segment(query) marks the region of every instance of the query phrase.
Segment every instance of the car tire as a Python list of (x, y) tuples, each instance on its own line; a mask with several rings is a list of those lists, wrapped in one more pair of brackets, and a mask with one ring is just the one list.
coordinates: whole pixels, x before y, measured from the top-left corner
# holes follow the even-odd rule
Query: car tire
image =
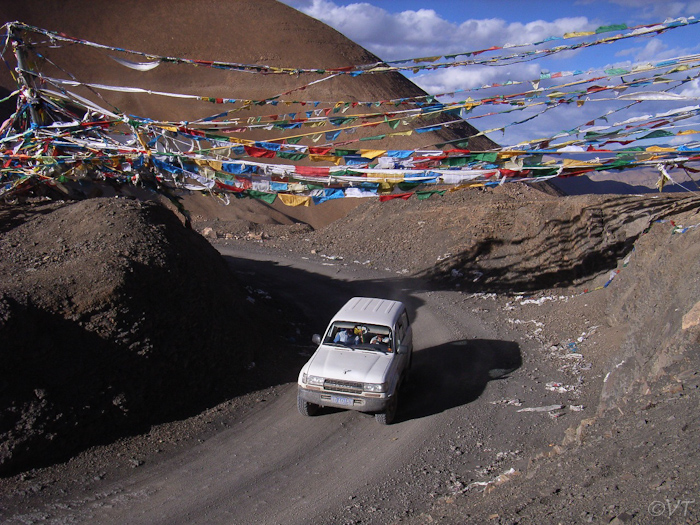
[(305, 416), (313, 416), (317, 414), (321, 406), (309, 402), (304, 400), (298, 394), (297, 401), (297, 405), (299, 413)]
[(398, 404), (398, 387), (389, 404), (387, 406), (385, 411), (380, 413), (375, 413), (375, 418), (378, 423), (384, 425), (389, 425), (393, 423), (396, 415)]

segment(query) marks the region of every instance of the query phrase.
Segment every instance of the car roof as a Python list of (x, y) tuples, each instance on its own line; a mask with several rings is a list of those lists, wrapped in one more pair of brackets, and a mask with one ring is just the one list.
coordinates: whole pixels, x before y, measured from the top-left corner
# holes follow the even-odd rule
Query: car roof
[(331, 322), (340, 321), (347, 321), (361, 323), (367, 323), (387, 326), (392, 327), (404, 309), (403, 303), (396, 301), (378, 298), (358, 297), (353, 297), (336, 313)]

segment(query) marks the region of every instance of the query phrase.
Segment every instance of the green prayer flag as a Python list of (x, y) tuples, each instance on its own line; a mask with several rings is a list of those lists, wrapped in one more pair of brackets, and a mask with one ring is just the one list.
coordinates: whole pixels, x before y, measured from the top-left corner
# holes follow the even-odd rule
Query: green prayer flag
[(352, 155), (356, 155), (357, 154), (357, 150), (347, 149), (342, 149), (336, 148), (334, 152), (332, 153), (334, 156), (341, 157)]
[(446, 190), (425, 190), (423, 191), (419, 191), (415, 192), (415, 194), (419, 200), (424, 200), (429, 198), (434, 195), (444, 195), (444, 194)]
[(449, 167), (461, 167), (467, 165), (470, 161), (469, 157), (447, 157), (449, 158), (443, 159), (442, 164)]
[(606, 32), (622, 30), (628, 29), (626, 24), (612, 24), (614, 25), (602, 26), (600, 27), (595, 30), (595, 33), (598, 34)]
[(675, 134), (671, 132), (664, 130), (657, 130), (648, 134), (640, 139), (640, 140), (647, 139), (658, 138), (670, 136), (675, 136)]
[(392, 129), (396, 129), (398, 126), (400, 122), (400, 119), (395, 119), (397, 120), (386, 120), (386, 122)]
[(629, 74), (630, 72), (629, 70), (622, 68), (612, 68), (610, 69), (605, 69), (605, 73), (609, 75), (620, 75)]
[(601, 171), (613, 169), (617, 169), (630, 166), (634, 162), (631, 160), (622, 159), (618, 159), (610, 163), (595, 168), (596, 171)]
[(287, 160), (298, 161), (303, 159), (307, 157), (308, 156), (304, 153), (288, 152), (278, 151), (276, 155), (277, 157), (287, 159)]
[(498, 156), (497, 152), (490, 152), (488, 153), (484, 153), (473, 155), (472, 154), (472, 159), (478, 161), (488, 162), (492, 163), (496, 161)]
[(256, 198), (265, 202), (268, 204), (273, 204), (277, 196), (275, 193), (271, 193), (263, 192), (255, 190), (246, 190), (247, 195), (252, 198)]

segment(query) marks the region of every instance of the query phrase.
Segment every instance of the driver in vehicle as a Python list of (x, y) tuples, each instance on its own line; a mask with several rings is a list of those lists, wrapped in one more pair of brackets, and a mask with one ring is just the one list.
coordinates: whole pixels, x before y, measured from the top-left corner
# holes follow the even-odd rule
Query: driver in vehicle
[(388, 335), (384, 336), (380, 334), (376, 334), (370, 341), (370, 344), (379, 344), (386, 345), (386, 349), (387, 353), (392, 351), (390, 347), (389, 348), (390, 340), (390, 339)]

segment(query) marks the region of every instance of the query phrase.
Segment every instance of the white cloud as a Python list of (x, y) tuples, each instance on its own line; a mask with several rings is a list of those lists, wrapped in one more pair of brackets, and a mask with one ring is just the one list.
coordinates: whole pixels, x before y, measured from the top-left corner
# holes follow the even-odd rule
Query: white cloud
[(679, 56), (685, 54), (683, 50), (675, 49), (670, 49), (664, 42), (659, 39), (651, 39), (643, 46), (631, 47), (618, 52), (614, 55), (620, 57), (627, 56), (631, 56), (634, 62), (660, 61), (666, 59)]
[(610, 0), (610, 2), (627, 8), (634, 9), (636, 14), (642, 18), (658, 20), (669, 18), (675, 18), (695, 13), (700, 9), (700, 2), (695, 1), (689, 2), (675, 1), (643, 0)]
[[(520, 64), (509, 68), (506, 73), (503, 68), (484, 66), (474, 66), (444, 69), (415, 76), (411, 80), (427, 92), (436, 94), (453, 92), (459, 90), (467, 90), (477, 88), (497, 82), (502, 84), (509, 80), (520, 81), (534, 80), (540, 77), (540, 66), (533, 64)], [(520, 86), (522, 90), (529, 90), (531, 85)], [(471, 95), (478, 96), (478, 91)]]
[(700, 80), (695, 79), (689, 83), (683, 90), (681, 90), (679, 94), (684, 96), (691, 97), (700, 97)]
[(287, 0), (289, 4), (308, 15), (324, 22), (385, 60), (391, 60), (465, 52), (509, 44), (524, 44), (563, 34), (570, 31), (593, 29), (596, 25), (584, 17), (561, 18), (550, 22), (541, 20), (525, 23), (509, 23), (499, 18), (471, 19), (458, 24), (446, 20), (431, 9), (407, 10), (395, 14), (366, 2), (340, 6), (329, 0)]

